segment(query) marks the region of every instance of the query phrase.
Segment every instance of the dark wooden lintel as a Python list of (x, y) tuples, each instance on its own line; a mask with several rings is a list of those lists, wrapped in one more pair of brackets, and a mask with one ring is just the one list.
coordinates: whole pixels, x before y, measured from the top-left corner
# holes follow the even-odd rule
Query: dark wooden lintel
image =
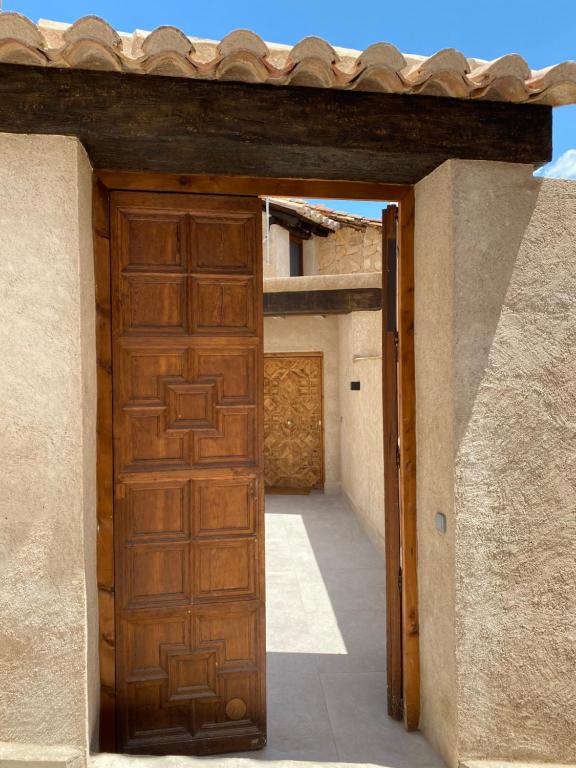
[(74, 135), (82, 141), (95, 167), (108, 170), (280, 178), (343, 180), (403, 184), (415, 184), (447, 159), (456, 158), (542, 164), (551, 158), (551, 111), (550, 107), (471, 100), (296, 87), (260, 85), (109, 72), (0, 64), (0, 132)]
[(336, 289), (264, 293), (264, 315), (314, 315), (345, 314), (356, 311), (382, 310), (382, 288), (366, 288)]

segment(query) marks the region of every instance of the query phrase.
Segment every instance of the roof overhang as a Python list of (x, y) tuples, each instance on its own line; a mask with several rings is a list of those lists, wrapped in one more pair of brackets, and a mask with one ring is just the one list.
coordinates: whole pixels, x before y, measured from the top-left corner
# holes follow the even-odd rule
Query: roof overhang
[[(196, 41), (169, 27), (138, 35), (130, 43), (101, 20), (90, 16), (60, 30), (37, 26), (17, 14), (0, 14), (0, 132), (73, 135), (83, 143), (94, 166), (100, 169), (270, 178), (342, 180), (413, 185), (446, 160), (455, 158), (515, 162), (538, 166), (551, 159), (551, 108), (540, 104), (490, 100), (487, 95), (449, 90), (439, 84), (454, 83), (454, 56), (430, 61), (418, 70), (429, 86), (415, 85), (414, 60), (399, 71), (403, 82), (412, 82), (409, 90), (371, 87), (366, 76), (369, 67), (382, 68), (389, 49), (366, 49), (354, 66), (366, 68), (344, 83), (335, 69), (351, 66), (350, 57), (338, 52), (327, 70), (328, 45), (308, 40), (282, 52), (274, 51), (251, 33), (233, 33), (218, 43)], [(306, 72), (326, 73), (330, 69), (336, 79), (329, 83), (302, 74)]]

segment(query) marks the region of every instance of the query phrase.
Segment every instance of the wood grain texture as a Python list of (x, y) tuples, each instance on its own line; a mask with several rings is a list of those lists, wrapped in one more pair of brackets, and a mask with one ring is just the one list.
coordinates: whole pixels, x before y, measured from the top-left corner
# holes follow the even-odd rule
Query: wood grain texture
[(324, 483), (323, 377), (323, 353), (267, 353), (264, 357), (264, 467), (266, 490), (323, 488)]
[(402, 553), (402, 632), (404, 721), (407, 729), (413, 730), (418, 728), (420, 713), (419, 627), (418, 606), (417, 553), (416, 498), (416, 440), (415, 419), (416, 413), (414, 351), (414, 193), (410, 188), (399, 202), (399, 233), (400, 243), (397, 276), (398, 358), (398, 398), (400, 465), (400, 518)]
[(551, 159), (551, 108), (500, 102), (278, 86), (257, 85), (109, 72), (0, 64), (0, 131), (19, 133), (45, 133), (77, 136), (83, 143), (95, 168), (185, 173), (359, 180), (414, 184), (449, 158), (476, 159), (542, 164)]
[(114, 423), (114, 528), (115, 562), (117, 747), (120, 752), (152, 754), (206, 754), (260, 748), (266, 741), (261, 392), (262, 346), (261, 202), (258, 198), (111, 192), (112, 311)]
[(302, 291), (273, 292), (264, 294), (264, 315), (313, 315), (346, 314), (355, 311), (373, 311), (382, 309), (382, 288), (352, 288), (347, 289), (312, 290)]
[(115, 583), (114, 560), (113, 502), (112, 377), (111, 294), (109, 209), (109, 191), (101, 181), (95, 179), (93, 193), (93, 214), (96, 304), (97, 384), (97, 568), (99, 611), (100, 720), (100, 747), (103, 751), (114, 750), (116, 741), (115, 728), (116, 719), (115, 676), (115, 632), (114, 593)]
[(177, 192), (204, 194), (248, 195), (290, 197), (309, 197), (387, 201), (398, 201), (406, 191), (405, 185), (372, 181), (357, 181), (292, 178), (275, 178), (260, 176), (193, 174), (174, 174), (157, 172), (119, 171), (107, 169), (96, 169), (95, 174), (107, 187), (119, 190)]
[(385, 522), (387, 635), (387, 680), (388, 714), (395, 719), (403, 720), (402, 641), (401, 554), (398, 449), (398, 404), (397, 325), (397, 248), (398, 207), (389, 205), (383, 212), (383, 291), (385, 298), (383, 305), (383, 374), (384, 452), (384, 488)]

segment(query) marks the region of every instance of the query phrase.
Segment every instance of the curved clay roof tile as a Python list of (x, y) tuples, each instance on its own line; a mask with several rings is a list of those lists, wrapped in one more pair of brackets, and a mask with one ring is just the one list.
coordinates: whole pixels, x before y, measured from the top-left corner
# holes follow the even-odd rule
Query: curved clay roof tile
[(248, 51), (258, 58), (266, 57), (269, 53), (268, 45), (255, 33), (246, 29), (238, 29), (230, 33), (223, 38), (218, 45), (218, 52), (224, 57), (242, 51)]
[(469, 72), (469, 66), (467, 60), (461, 52), (451, 48), (447, 48), (437, 52), (433, 55), (406, 67), (401, 73), (404, 80), (412, 86), (421, 85), (427, 80), (441, 72), (447, 72), (453, 75), (458, 75), (463, 76)]
[(556, 106), (576, 103), (576, 61), (567, 61), (557, 65), (533, 72), (526, 84), (529, 94), (531, 94), (530, 101)]
[(31, 48), (43, 49), (45, 42), (44, 37), (36, 25), (24, 15), (14, 12), (5, 12), (0, 14), (0, 40), (5, 39), (10, 39), (22, 43)]
[(299, 62), (289, 74), (286, 81), (291, 85), (298, 86), (322, 88), (332, 88), (336, 83), (336, 76), (331, 66), (319, 58), (312, 57), (306, 58)]
[(80, 18), (64, 31), (63, 36), (66, 43), (71, 44), (86, 40), (92, 40), (112, 49), (122, 49), (122, 40), (118, 34), (106, 21), (99, 17), (94, 15), (89, 15)]
[(301, 40), (290, 50), (287, 62), (287, 64), (292, 64), (299, 63), (307, 59), (317, 59), (328, 65), (336, 63), (339, 59), (338, 55), (332, 46), (320, 37), (310, 36)]
[(164, 25), (158, 27), (145, 37), (142, 43), (142, 49), (144, 53), (150, 56), (162, 53), (171, 52), (183, 56), (187, 56), (195, 52), (194, 46), (190, 39), (177, 27)]
[(406, 67), (406, 61), (403, 55), (394, 45), (388, 43), (380, 42), (369, 46), (361, 53), (356, 62), (356, 68), (359, 69), (366, 67), (373, 66), (385, 67), (395, 71), (400, 71)]
[(266, 82), (268, 75), (268, 71), (261, 59), (249, 51), (244, 50), (240, 50), (224, 57), (218, 65), (216, 72), (216, 79), (250, 83), (259, 83)]
[(483, 87), (500, 78), (513, 78), (523, 82), (531, 77), (531, 71), (527, 63), (522, 56), (515, 54), (508, 54), (488, 62), (484, 62), (473, 67), (470, 67), (471, 71), (467, 76), (469, 81), (478, 87)]

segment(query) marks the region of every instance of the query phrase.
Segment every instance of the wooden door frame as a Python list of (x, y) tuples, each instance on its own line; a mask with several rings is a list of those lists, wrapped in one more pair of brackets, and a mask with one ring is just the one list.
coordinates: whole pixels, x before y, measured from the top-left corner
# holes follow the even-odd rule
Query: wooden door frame
[(323, 489), (325, 484), (325, 426), (324, 403), (324, 353), (321, 351), (305, 351), (283, 352), (269, 352), (263, 351), (264, 360), (267, 358), (310, 357), (316, 357), (320, 358), (321, 364), (321, 414), (322, 414), (321, 429), (322, 434), (321, 441), (321, 484), (313, 487), (316, 489)]
[[(96, 296), (97, 412), (97, 469), (98, 503), (97, 571), (99, 604), (99, 647), (101, 694), (100, 717), (100, 750), (116, 750), (114, 578), (113, 485), (111, 285), (110, 262), (110, 192), (119, 190), (237, 195), (288, 196), (369, 200), (399, 203), (397, 291), (398, 343), (397, 390), (398, 410), (400, 511), (385, 504), (386, 528), (399, 527), (402, 567), (400, 585), (397, 568), (387, 556), (386, 565), (387, 596), (401, 588), (402, 610), (401, 646), (403, 719), (407, 730), (417, 729), (420, 715), (416, 510), (415, 380), (414, 363), (414, 187), (358, 181), (169, 174), (95, 170), (94, 175), (93, 220)], [(389, 449), (385, 454), (384, 474), (390, 470), (391, 453)]]

